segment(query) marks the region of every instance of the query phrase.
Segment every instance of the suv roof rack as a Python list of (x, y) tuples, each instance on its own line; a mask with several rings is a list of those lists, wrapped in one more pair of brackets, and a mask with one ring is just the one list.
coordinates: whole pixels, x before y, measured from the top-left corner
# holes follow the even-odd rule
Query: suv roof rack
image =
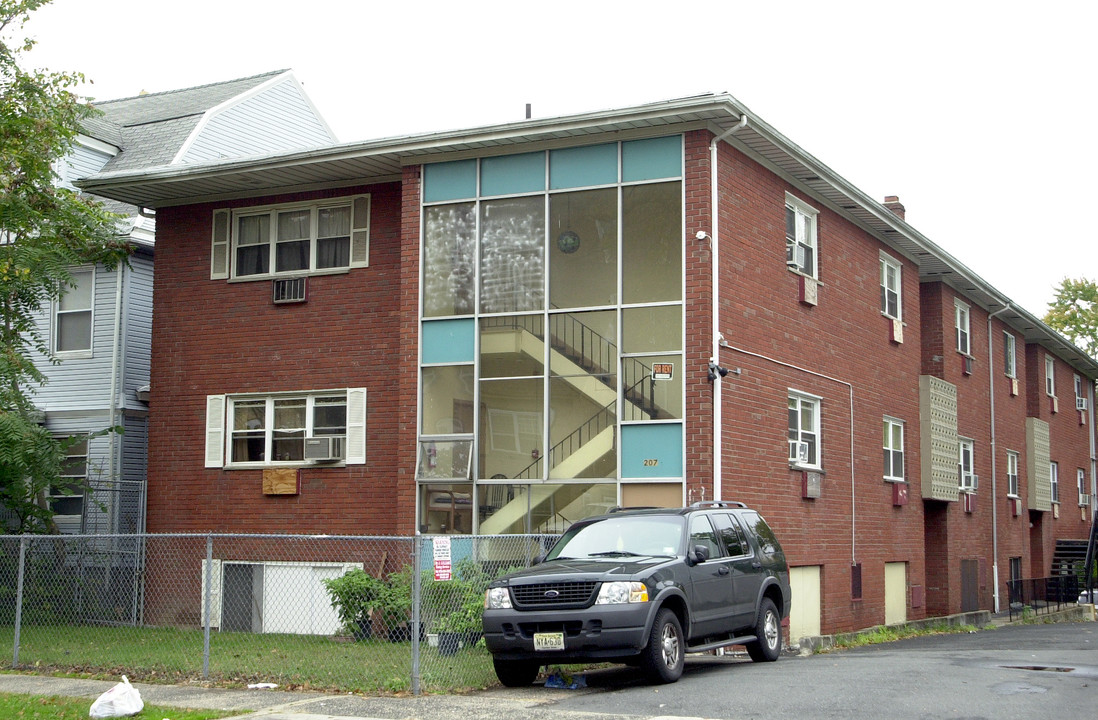
[(608, 514), (635, 510), (644, 510), (663, 509), (657, 506), (615, 506), (606, 511)]
[(748, 506), (745, 503), (736, 501), (710, 500), (712, 501), (701, 501), (693, 503), (690, 507), (695, 508), (726, 507), (745, 508)]

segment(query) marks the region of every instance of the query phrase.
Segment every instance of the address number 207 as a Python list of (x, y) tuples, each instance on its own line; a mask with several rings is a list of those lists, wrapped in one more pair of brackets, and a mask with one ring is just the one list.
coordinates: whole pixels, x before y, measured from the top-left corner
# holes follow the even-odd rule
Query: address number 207
[(648, 467), (654, 467), (659, 464), (659, 460), (655, 458), (649, 458), (643, 460), (643, 466)]

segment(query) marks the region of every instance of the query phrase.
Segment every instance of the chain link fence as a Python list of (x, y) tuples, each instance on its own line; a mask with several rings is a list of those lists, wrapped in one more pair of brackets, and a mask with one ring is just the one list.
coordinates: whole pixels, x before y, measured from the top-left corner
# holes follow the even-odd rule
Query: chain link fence
[(12, 669), (121, 675), (148, 682), (179, 682), (199, 679), (226, 685), (274, 683), (283, 688), (319, 689), (373, 693), (488, 686), (496, 680), (480, 635), (484, 590), (491, 579), (511, 569), (526, 566), (557, 539), (552, 535), (386, 537), (199, 534), (72, 536), (0, 536), (0, 642), (12, 647)]

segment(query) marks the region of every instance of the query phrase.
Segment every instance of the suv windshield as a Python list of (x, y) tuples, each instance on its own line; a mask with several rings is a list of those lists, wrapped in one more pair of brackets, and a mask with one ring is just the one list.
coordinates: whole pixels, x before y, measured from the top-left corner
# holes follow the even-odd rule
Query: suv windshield
[(546, 561), (560, 558), (615, 557), (632, 556), (675, 556), (681, 554), (684, 519), (680, 516), (625, 516), (608, 518), (572, 527), (558, 542), (546, 556)]

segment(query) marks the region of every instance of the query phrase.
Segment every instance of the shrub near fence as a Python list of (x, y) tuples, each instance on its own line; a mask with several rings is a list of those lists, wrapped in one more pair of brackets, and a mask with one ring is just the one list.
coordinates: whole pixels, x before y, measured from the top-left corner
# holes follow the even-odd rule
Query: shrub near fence
[(552, 544), (553, 536), (491, 536), (392, 537), (194, 534), (190, 535), (50, 536), (0, 536), (0, 642), (11, 642), (14, 669), (127, 676), (134, 680), (174, 682), (201, 679), (220, 684), (276, 683), (282, 687), (377, 692), (485, 686), (495, 681), (490, 659), (479, 636), (483, 592), (489, 580), (510, 568), (525, 566)]

